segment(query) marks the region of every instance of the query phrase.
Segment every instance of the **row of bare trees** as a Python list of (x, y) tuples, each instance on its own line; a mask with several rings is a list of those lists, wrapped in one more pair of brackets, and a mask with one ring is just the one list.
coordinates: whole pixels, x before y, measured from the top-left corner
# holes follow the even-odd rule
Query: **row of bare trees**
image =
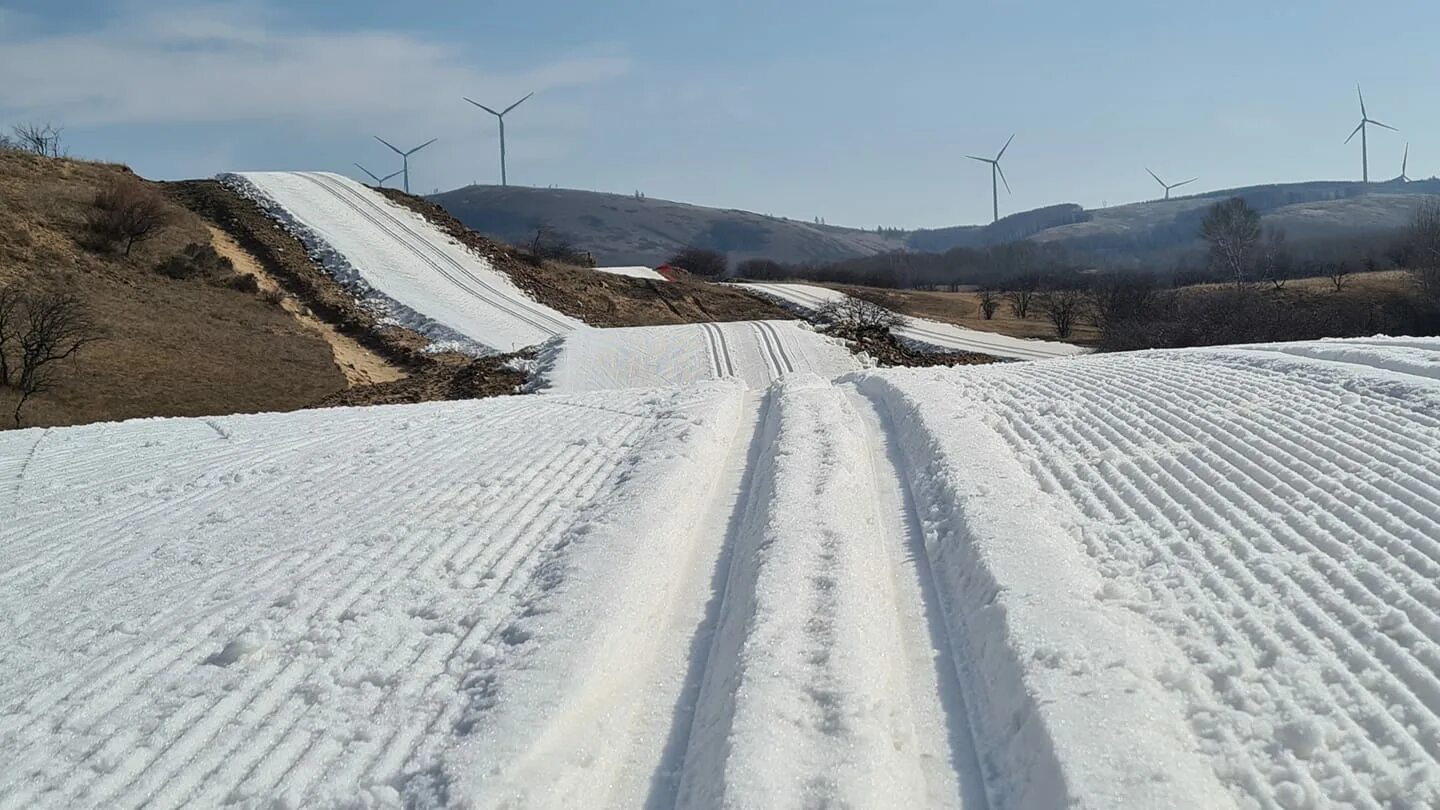
[(33, 123), (24, 123), (13, 126), (9, 138), (0, 134), (0, 145), (50, 158), (65, 157), (67, 153), (62, 140), (63, 128), (47, 122), (43, 124)]

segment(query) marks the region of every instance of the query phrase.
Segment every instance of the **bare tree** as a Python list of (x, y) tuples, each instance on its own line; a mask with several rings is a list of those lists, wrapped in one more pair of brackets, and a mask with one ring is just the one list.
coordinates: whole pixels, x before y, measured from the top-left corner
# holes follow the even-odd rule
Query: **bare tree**
[(984, 289), (979, 292), (979, 307), (982, 317), (986, 320), (992, 319), (1000, 304), (1000, 296), (995, 290)]
[(1231, 278), (1237, 287), (1244, 284), (1248, 272), (1253, 265), (1255, 256), (1262, 234), (1260, 215), (1239, 197), (1233, 197), (1211, 206), (1202, 222), (1201, 235), (1209, 243), (1212, 266), (1218, 271)]
[(1262, 277), (1271, 283), (1274, 290), (1282, 290), (1286, 284), (1288, 267), (1290, 260), (1285, 248), (1286, 234), (1284, 229), (1277, 226), (1265, 229), (1265, 234), (1259, 248), (1259, 260)]
[(74, 357), (84, 346), (101, 338), (102, 334), (78, 300), (70, 295), (50, 295), (29, 296), (10, 290), (0, 290), (0, 314), (4, 315), (0, 327), (0, 346), (3, 359), (4, 386), (15, 389), (19, 397), (13, 412), (14, 425), (20, 428), (23, 408), (32, 397), (50, 390), (55, 380), (56, 363)]
[(1039, 304), (1041, 309), (1054, 328), (1057, 336), (1062, 339), (1068, 338), (1072, 332), (1075, 323), (1083, 308), (1084, 297), (1079, 290), (1055, 290), (1040, 295)]
[(874, 303), (849, 296), (828, 301), (816, 311), (815, 318), (823, 324), (856, 333), (887, 331), (901, 324), (903, 319), (898, 313)]
[(1407, 244), (1411, 270), (1422, 289), (1431, 294), (1440, 294), (1440, 201), (1431, 199), (1422, 204), (1414, 216), (1409, 227)]
[(129, 256), (134, 245), (147, 239), (171, 223), (173, 216), (172, 208), (158, 192), (135, 180), (117, 180), (97, 193), (92, 210), (87, 218), (87, 227), (99, 243), (107, 248), (123, 242), (125, 255)]
[(1351, 271), (1348, 260), (1341, 259), (1330, 265), (1328, 276), (1332, 284), (1333, 291), (1338, 294), (1347, 286), (1350, 279)]
[(1033, 282), (1026, 280), (1018, 284), (1015, 289), (1006, 292), (1005, 295), (1012, 313), (1017, 318), (1024, 319), (1028, 318), (1037, 287)]
[(64, 128), (48, 123), (43, 124), (25, 123), (12, 127), (13, 137), (22, 149), (44, 157), (57, 158), (65, 155), (61, 136)]

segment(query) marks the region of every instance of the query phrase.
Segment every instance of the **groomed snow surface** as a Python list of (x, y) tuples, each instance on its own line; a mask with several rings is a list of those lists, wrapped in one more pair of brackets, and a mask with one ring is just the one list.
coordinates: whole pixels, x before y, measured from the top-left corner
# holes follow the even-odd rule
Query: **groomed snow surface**
[[(902, 315), (902, 324), (892, 329), (895, 335), (915, 343), (944, 350), (981, 353), (1007, 359), (1030, 360), (1078, 355), (1086, 351), (1082, 348), (1069, 343), (1016, 338), (1000, 334), (970, 329), (943, 322)], [(825, 287), (795, 283), (761, 283), (747, 282), (734, 285), (768, 297), (789, 306), (808, 311), (816, 310), (830, 302), (843, 300), (848, 297), (845, 293)]]
[(584, 326), (578, 321), (533, 300), (481, 256), (442, 233), (421, 216), (390, 201), (377, 192), (341, 175), (319, 172), (247, 172), (221, 178), (257, 201), (270, 215), (287, 227), (337, 280), (394, 321), (422, 333), (444, 347), (509, 353)]
[[(146, 421), (0, 434), (0, 808), (59, 807), (1124, 807), (1430, 807), (1440, 794), (1440, 339), (1378, 339), (1128, 354), (951, 369), (852, 371), (834, 380), (818, 359), (765, 379), (717, 374), (702, 334), (694, 379), (674, 381), (615, 371), (614, 383), (670, 386), (602, 391), (603, 374), (530, 397), (268, 415)], [(777, 341), (806, 352), (826, 343)]]

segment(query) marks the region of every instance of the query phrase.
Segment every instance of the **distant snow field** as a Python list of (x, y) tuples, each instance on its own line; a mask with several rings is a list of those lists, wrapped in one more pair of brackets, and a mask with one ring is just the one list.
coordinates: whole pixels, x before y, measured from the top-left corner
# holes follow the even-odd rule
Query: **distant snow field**
[(643, 266), (628, 266), (624, 267), (598, 267), (594, 268), (597, 272), (643, 279), (662, 281), (669, 281), (662, 274), (651, 268)]
[(0, 807), (962, 807), (1427, 807), (1440, 798), (1440, 339), (1371, 339), (1138, 353), (950, 369), (861, 370), (813, 332), (782, 324), (724, 324), (717, 335), (704, 326), (600, 331), (612, 344), (555, 342), (548, 393), (481, 401), (123, 423), (0, 433)]

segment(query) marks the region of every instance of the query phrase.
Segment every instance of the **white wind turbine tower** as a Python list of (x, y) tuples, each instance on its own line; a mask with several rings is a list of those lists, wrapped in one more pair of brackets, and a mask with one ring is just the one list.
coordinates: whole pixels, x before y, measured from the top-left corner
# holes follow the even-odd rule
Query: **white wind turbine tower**
[(410, 190), (408, 179), (408, 157), (416, 152), (437, 141), (438, 137), (407, 151), (403, 151), (378, 136), (373, 136), (377, 140), (398, 154), (402, 157), (402, 170), (404, 191), (408, 194)]
[(1012, 192), (1000, 166), (1000, 160), (1015, 136), (1013, 133), (994, 159), (985, 158), (971, 155), (966, 157), (982, 162), (990, 164), (992, 168), (992, 201), (994, 221), (998, 221), (998, 182), (1004, 182), (1008, 193)]
[(396, 171), (382, 177), (375, 174), (357, 162), (353, 164), (371, 178), (375, 183), (377, 188), (384, 188), (384, 183), (403, 172), (401, 171)]
[(500, 151), (500, 164), (502, 176), (502, 187), (508, 185), (506, 171), (506, 156), (504, 116), (535, 94), (531, 92), (502, 111), (498, 112), (467, 97), (461, 97), (473, 105), (480, 108), (493, 115), (498, 119), (499, 125)]
[(1166, 183), (1151, 170), (1147, 168), (1146, 170), (1165, 190), (1164, 199), (1168, 200), (1172, 189), (1180, 187), (1196, 181), (1199, 178), (1193, 178), (1183, 181), (1171, 184)]
[(1362, 138), (1362, 181), (1368, 183), (1368, 154), (1367, 125), (1373, 125), (1394, 131), (1398, 131), (1393, 127), (1369, 118), (1367, 114), (1359, 84), (1357, 82), (1357, 95), (1359, 99), (1362, 117), (1360, 122), (1344, 143), (1348, 144), (1358, 132)]

